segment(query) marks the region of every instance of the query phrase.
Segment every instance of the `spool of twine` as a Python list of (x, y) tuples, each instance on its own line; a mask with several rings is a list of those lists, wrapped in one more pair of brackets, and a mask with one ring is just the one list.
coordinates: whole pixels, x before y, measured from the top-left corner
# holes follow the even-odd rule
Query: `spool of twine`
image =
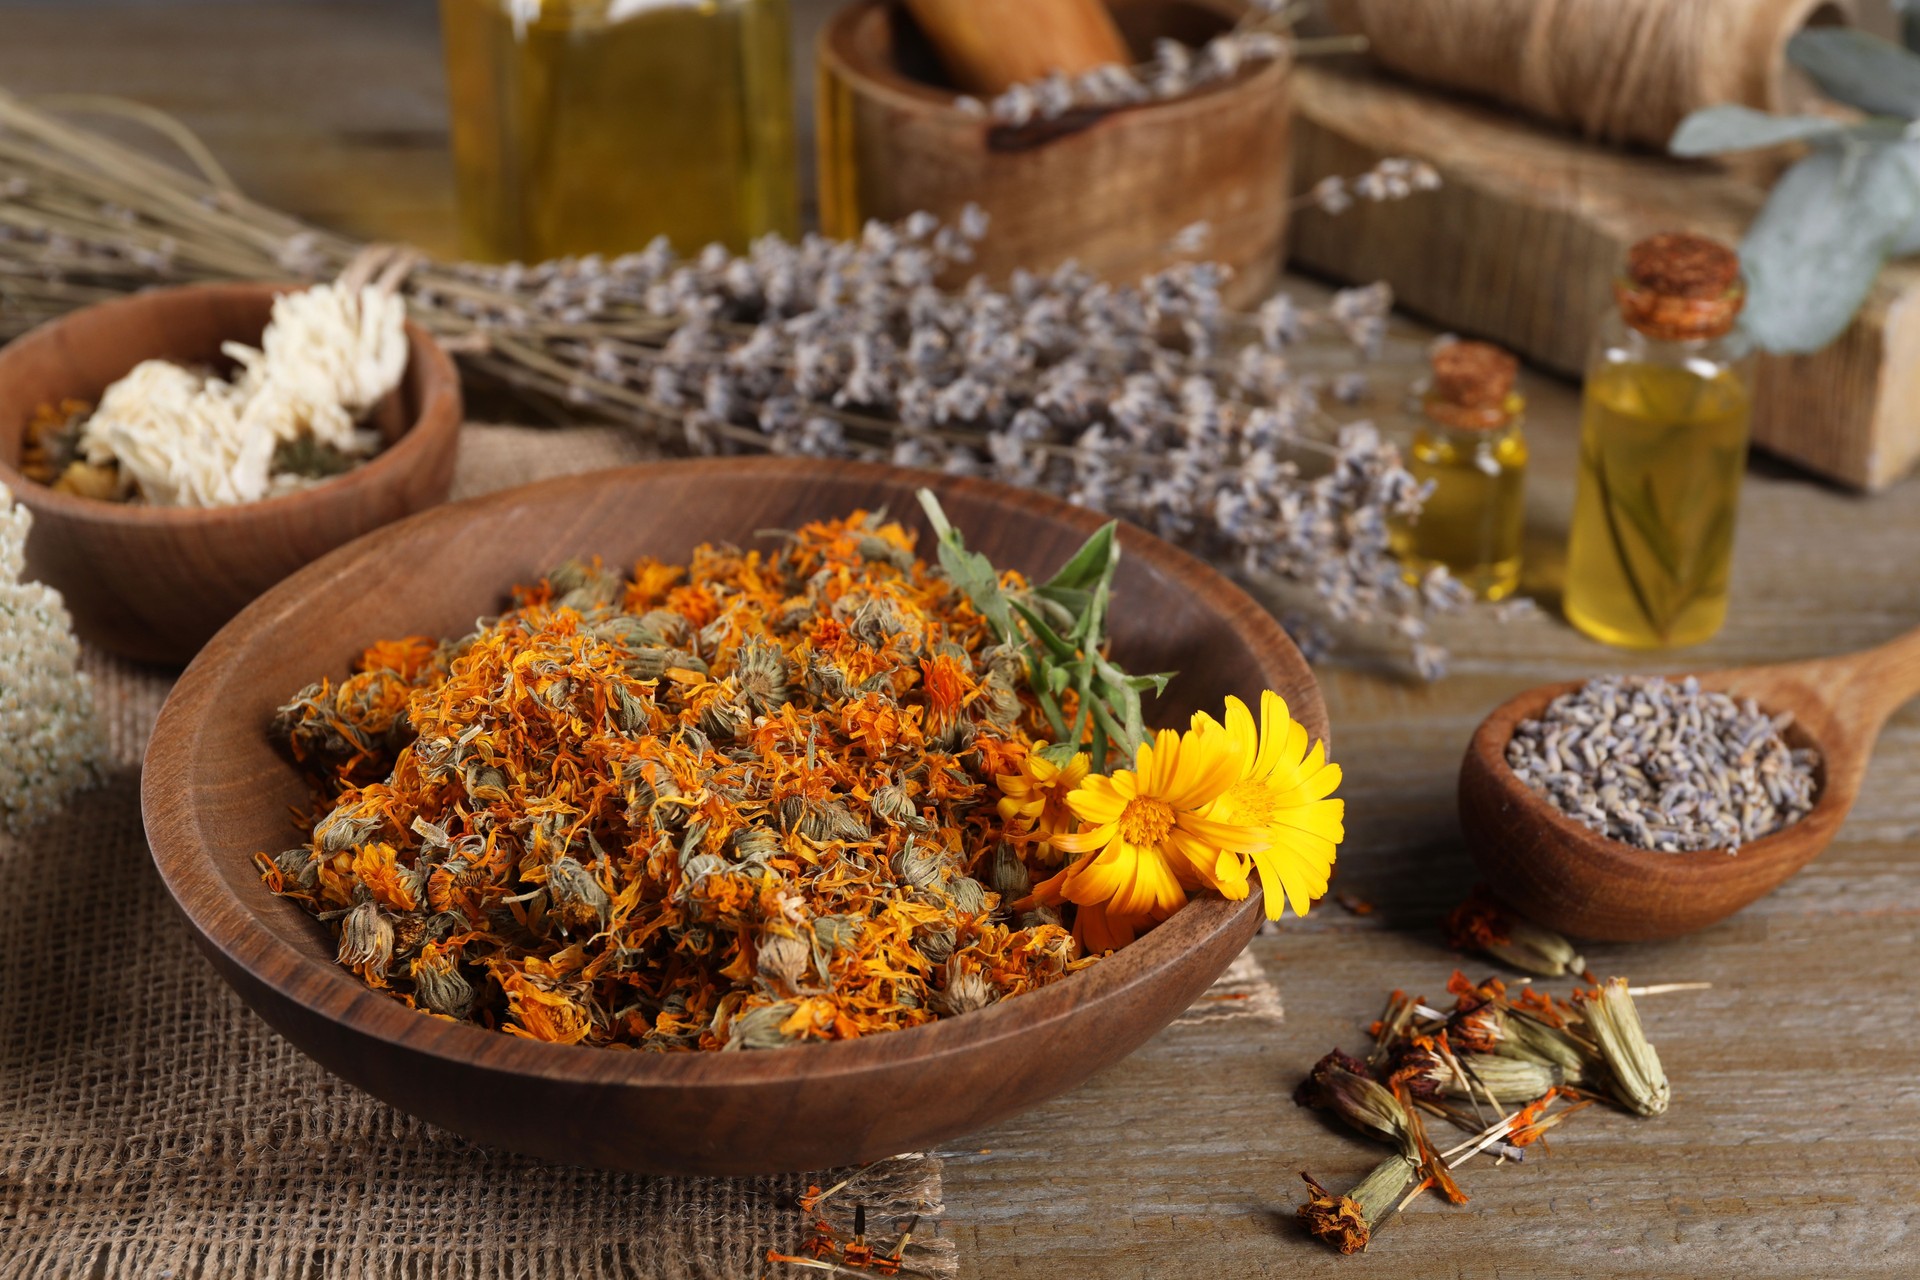
[(1367, 37), (1374, 59), (1410, 79), (1500, 100), (1546, 120), (1572, 127), (1591, 139), (1663, 149), (1681, 120), (1696, 108), (1732, 102), (1776, 112), (1799, 109), (1812, 92), (1786, 65), (1785, 46), (1793, 34), (1809, 25), (1855, 25), (1861, 0), (1445, 0), (1328, 0), (1328, 15), (1344, 30)]

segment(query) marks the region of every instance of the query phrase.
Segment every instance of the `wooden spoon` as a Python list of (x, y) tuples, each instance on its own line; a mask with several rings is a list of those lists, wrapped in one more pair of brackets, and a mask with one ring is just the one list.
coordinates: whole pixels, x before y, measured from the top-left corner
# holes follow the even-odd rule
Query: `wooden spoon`
[(1578, 938), (1606, 941), (1633, 941), (1677, 936), (1714, 924), (1767, 894), (1824, 850), (1852, 807), (1879, 731), (1892, 712), (1920, 692), (1920, 630), (1876, 648), (1843, 657), (1700, 674), (1701, 687), (1752, 699), (1769, 714), (1790, 711), (1795, 719), (1785, 735), (1794, 747), (1814, 747), (1820, 752), (1815, 808), (1799, 822), (1730, 853), (1723, 851), (1666, 853), (1644, 850), (1603, 836), (1566, 816), (1517, 778), (1504, 756), (1517, 724), (1540, 715), (1552, 699), (1579, 686), (1572, 681), (1530, 689), (1500, 706), (1479, 726), (1463, 761), (1459, 787), (1460, 818), (1470, 850), (1495, 894), (1532, 920)]

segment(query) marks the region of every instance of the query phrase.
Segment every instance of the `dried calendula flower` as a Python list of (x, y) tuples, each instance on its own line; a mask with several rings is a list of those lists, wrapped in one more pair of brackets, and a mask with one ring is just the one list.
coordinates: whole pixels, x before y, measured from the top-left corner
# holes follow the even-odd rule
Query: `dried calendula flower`
[(1420, 1161), (1406, 1155), (1395, 1155), (1380, 1163), (1348, 1193), (1336, 1196), (1304, 1171), (1301, 1176), (1310, 1189), (1310, 1197), (1296, 1213), (1309, 1232), (1345, 1254), (1359, 1253), (1369, 1245), (1373, 1233), (1422, 1180)]
[(1409, 1127), (1406, 1109), (1387, 1087), (1374, 1079), (1366, 1065), (1336, 1048), (1321, 1058), (1293, 1095), (1296, 1104), (1330, 1112), (1358, 1131), (1393, 1143), (1406, 1143)]
[(1658, 1116), (1668, 1109), (1671, 1094), (1669, 1082), (1656, 1051), (1645, 1035), (1625, 978), (1614, 977), (1593, 990), (1575, 993), (1574, 1001), (1600, 1051), (1614, 1096), (1632, 1111), (1643, 1116)]
[(1460, 950), (1480, 950), (1517, 969), (1547, 977), (1585, 974), (1586, 964), (1576, 948), (1563, 937), (1518, 915), (1491, 897), (1484, 886), (1477, 886), (1468, 899), (1449, 913), (1444, 923), (1449, 945)]
[(1441, 1096), (1498, 1103), (1523, 1103), (1535, 1101), (1566, 1081), (1563, 1072), (1555, 1066), (1487, 1053), (1440, 1053), (1428, 1048), (1416, 1047), (1409, 1049), (1394, 1074), (1396, 1079), (1405, 1080), (1414, 1093), (1436, 1093)]

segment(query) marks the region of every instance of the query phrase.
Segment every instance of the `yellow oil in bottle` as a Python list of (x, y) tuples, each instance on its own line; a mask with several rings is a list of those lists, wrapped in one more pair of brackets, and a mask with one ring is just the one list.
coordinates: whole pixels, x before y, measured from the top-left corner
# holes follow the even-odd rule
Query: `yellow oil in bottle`
[(1590, 375), (1586, 391), (1576, 503), (1569, 543), (1565, 604), (1568, 619), (1589, 635), (1613, 645), (1647, 648), (1696, 644), (1716, 634), (1725, 619), (1739, 494), (1747, 449), (1751, 412), (1750, 394), (1737, 368), (1712, 362), (1661, 364), (1630, 362), (1600, 363)]
[(798, 219), (788, 47), (788, 0), (440, 0), (465, 252), (482, 259), (535, 261), (557, 256), (634, 251), (663, 234), (684, 254), (716, 241), (738, 250), (761, 233), (796, 234)]
[(1453, 577), (1482, 600), (1501, 600), (1516, 591), (1521, 576), (1527, 446), (1516, 424), (1495, 431), (1454, 429), (1428, 422), (1418, 430), (1409, 452), (1408, 469), (1415, 479), (1431, 487), (1417, 520), (1396, 523), (1391, 530), (1392, 546), (1414, 582), (1436, 565), (1444, 566)]

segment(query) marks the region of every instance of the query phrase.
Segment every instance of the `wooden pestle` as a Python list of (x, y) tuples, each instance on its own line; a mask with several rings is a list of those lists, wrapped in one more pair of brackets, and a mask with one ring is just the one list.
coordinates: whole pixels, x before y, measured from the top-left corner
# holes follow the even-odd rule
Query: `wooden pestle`
[(906, 6), (926, 34), (957, 87), (974, 94), (995, 95), (1015, 84), (1037, 80), (1055, 71), (1074, 76), (1108, 63), (1126, 64), (1134, 60), (1104, 0), (906, 0)]

